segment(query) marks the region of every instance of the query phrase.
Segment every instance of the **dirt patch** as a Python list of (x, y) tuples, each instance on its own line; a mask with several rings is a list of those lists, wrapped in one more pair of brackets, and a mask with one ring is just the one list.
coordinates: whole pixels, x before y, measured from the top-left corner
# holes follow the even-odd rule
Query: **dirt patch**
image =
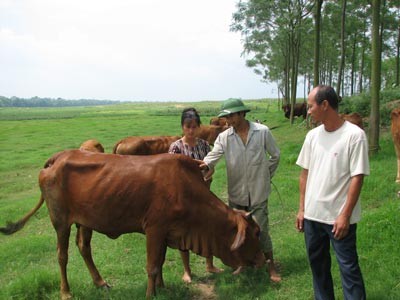
[(215, 300), (218, 298), (217, 297), (214, 290), (214, 286), (212, 282), (209, 282), (205, 283), (198, 283), (193, 285), (198, 292), (192, 299), (195, 300)]

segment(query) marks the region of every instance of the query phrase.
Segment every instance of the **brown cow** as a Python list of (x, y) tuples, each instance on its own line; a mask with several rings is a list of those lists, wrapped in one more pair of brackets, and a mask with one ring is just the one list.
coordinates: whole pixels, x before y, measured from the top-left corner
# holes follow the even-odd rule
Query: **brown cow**
[(352, 112), (354, 113), (346, 114), (339, 114), (340, 117), (344, 120), (346, 120), (358, 126), (362, 129), (364, 129), (363, 123), (363, 119), (362, 119), (361, 115), (356, 112)]
[(104, 153), (104, 148), (101, 144), (101, 143), (94, 139), (90, 139), (82, 143), (79, 149), (83, 151), (87, 151), (94, 152)]
[[(363, 121), (361, 115), (355, 112), (354, 113), (346, 114), (339, 114), (339, 116), (341, 119), (346, 120), (358, 126), (362, 129), (364, 129), (363, 125)], [(319, 122), (315, 122), (310, 116), (310, 121), (312, 129), (313, 128), (318, 126), (322, 124)]]
[(226, 126), (227, 124), (226, 118), (222, 117), (223, 118), (213, 117), (210, 120), (210, 125), (221, 126)]
[(198, 131), (197, 137), (198, 137), (207, 141), (210, 145), (214, 145), (215, 140), (219, 134), (228, 128), (228, 126), (227, 125), (223, 126), (207, 125), (201, 125)]
[(132, 155), (150, 155), (163, 153), (167, 153), (171, 144), (182, 137), (178, 136), (131, 136), (123, 139), (116, 143), (113, 149), (113, 154)]
[(146, 234), (148, 284), (146, 294), (148, 298), (155, 295), (156, 287), (164, 286), (162, 271), (167, 246), (183, 250), (190, 250), (204, 257), (217, 256), (225, 264), (234, 268), (251, 265), (261, 267), (265, 262), (265, 258), (261, 250), (258, 237), (259, 233), (259, 226), (242, 212), (231, 209), (219, 199), (207, 188), (197, 162), (183, 155), (166, 154), (143, 156), (103, 154), (77, 150), (67, 150), (56, 154), (48, 160), (39, 175), (39, 184), (42, 192), (39, 203), (29, 213), (16, 223), (9, 223), (6, 228), (0, 228), (1, 233), (9, 234), (18, 231), (39, 208), (46, 201), (51, 221), (57, 233), (57, 249), (61, 275), (61, 298), (71, 297), (67, 276), (68, 249), (71, 226), (75, 223), (83, 230), (78, 230), (76, 242), (96, 286), (108, 287), (99, 273), (92, 259), (90, 242), (93, 229), (112, 238), (116, 238), (125, 233), (136, 232)]
[(394, 145), (396, 153), (397, 159), (397, 172), (396, 183), (400, 183), (400, 108), (396, 108), (392, 110), (391, 115), (391, 131)]
[[(293, 116), (296, 117), (296, 116), (298, 117), (302, 116), (305, 120), (307, 116), (307, 103), (305, 102), (302, 103), (296, 103), (294, 107), (294, 109)], [(290, 118), (291, 104), (286, 104), (282, 106), (282, 108), (284, 112), (285, 117), (289, 119)]]

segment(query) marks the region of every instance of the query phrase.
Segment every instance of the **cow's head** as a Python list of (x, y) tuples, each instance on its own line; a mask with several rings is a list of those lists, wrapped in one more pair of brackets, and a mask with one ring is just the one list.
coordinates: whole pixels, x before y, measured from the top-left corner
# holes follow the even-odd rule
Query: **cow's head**
[(259, 237), (260, 237), (260, 229), (257, 223), (255, 222), (250, 214), (243, 211), (235, 211), (236, 215), (237, 228), (237, 232), (234, 239), (230, 249), (232, 253), (233, 257), (234, 267), (250, 266), (261, 267), (265, 264), (265, 258), (263, 253), (261, 249)]

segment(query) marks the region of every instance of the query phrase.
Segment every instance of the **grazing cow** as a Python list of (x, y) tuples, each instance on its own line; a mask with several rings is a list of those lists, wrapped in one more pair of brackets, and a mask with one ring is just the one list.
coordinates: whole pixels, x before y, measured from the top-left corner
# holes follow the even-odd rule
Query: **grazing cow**
[(104, 153), (104, 149), (102, 145), (97, 140), (93, 139), (90, 139), (82, 143), (79, 149), (83, 151), (88, 151), (95, 152)]
[(208, 125), (201, 125), (198, 132), (197, 137), (198, 137), (207, 141), (210, 145), (214, 145), (214, 143), (218, 135), (222, 132), (228, 128), (228, 126), (226, 125), (222, 126)]
[(181, 138), (180, 136), (132, 136), (123, 139), (116, 143), (113, 149), (113, 154), (132, 155), (151, 155), (163, 153), (167, 153), (169, 148), (170, 144)]
[(392, 110), (391, 115), (391, 131), (394, 145), (396, 153), (397, 159), (397, 172), (396, 183), (400, 183), (400, 108), (396, 108)]
[(344, 120), (346, 120), (358, 126), (362, 129), (364, 129), (363, 122), (361, 115), (356, 112), (348, 114), (339, 114), (340, 117)]
[[(305, 120), (307, 116), (307, 103), (305, 102), (302, 103), (296, 103), (294, 107), (294, 109), (293, 116), (296, 117), (296, 116), (298, 117), (302, 116)], [(282, 106), (282, 108), (284, 112), (285, 117), (289, 119), (290, 118), (291, 104), (286, 104)]]
[(68, 248), (71, 226), (75, 223), (79, 228), (76, 240), (77, 245), (96, 286), (104, 287), (108, 286), (98, 271), (92, 259), (90, 242), (93, 229), (114, 239), (125, 233), (138, 232), (146, 235), (148, 285), (146, 293), (147, 299), (156, 294), (156, 287), (164, 286), (162, 271), (167, 246), (183, 250), (190, 250), (204, 257), (217, 256), (225, 264), (239, 270), (244, 266), (255, 266), (260, 267), (265, 264), (265, 258), (260, 247), (258, 225), (242, 211), (236, 211), (230, 208), (219, 199), (207, 188), (197, 162), (183, 155), (166, 154), (143, 156), (117, 155), (74, 150), (67, 150), (53, 155), (45, 164), (39, 175), (39, 183), (41, 191), (40, 201), (32, 210), (16, 223), (9, 223), (7, 227), (0, 228), (0, 232), (11, 234), (21, 229), (28, 220), (42, 205), (46, 201), (51, 221), (57, 234), (57, 250), (61, 276), (61, 298), (71, 298), (67, 275)]

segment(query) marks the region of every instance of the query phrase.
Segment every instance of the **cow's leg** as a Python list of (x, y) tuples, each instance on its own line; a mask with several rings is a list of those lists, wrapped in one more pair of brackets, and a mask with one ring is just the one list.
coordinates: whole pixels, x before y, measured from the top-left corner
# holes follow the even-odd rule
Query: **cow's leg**
[(167, 247), (166, 246), (163, 248), (164, 250), (161, 256), (161, 261), (159, 271), (157, 274), (156, 279), (156, 283), (155, 281), (156, 287), (164, 287), (163, 274), (163, 268), (162, 268), (165, 261), (165, 259)]
[(76, 243), (88, 269), (91, 275), (93, 281), (96, 286), (101, 287), (109, 288), (110, 286), (104, 281), (95, 265), (92, 257), (91, 248), (91, 240), (93, 231), (86, 227), (82, 226), (78, 226), (77, 231), (76, 239)]
[(146, 232), (147, 261), (148, 284), (146, 294), (146, 298), (150, 298), (156, 294), (156, 287), (164, 287), (164, 284), (162, 274), (162, 264), (164, 263), (167, 245), (166, 247), (165, 236), (161, 236), (160, 234), (156, 234), (148, 232)]
[(400, 146), (398, 147), (396, 147), (397, 165), (397, 172), (396, 183), (400, 183)]
[(62, 300), (67, 299), (71, 299), (72, 297), (69, 286), (67, 276), (68, 251), (70, 232), (70, 226), (66, 226), (68, 227), (56, 228), (57, 236), (57, 248), (58, 260), (60, 268), (61, 277), (60, 290), (61, 298)]

